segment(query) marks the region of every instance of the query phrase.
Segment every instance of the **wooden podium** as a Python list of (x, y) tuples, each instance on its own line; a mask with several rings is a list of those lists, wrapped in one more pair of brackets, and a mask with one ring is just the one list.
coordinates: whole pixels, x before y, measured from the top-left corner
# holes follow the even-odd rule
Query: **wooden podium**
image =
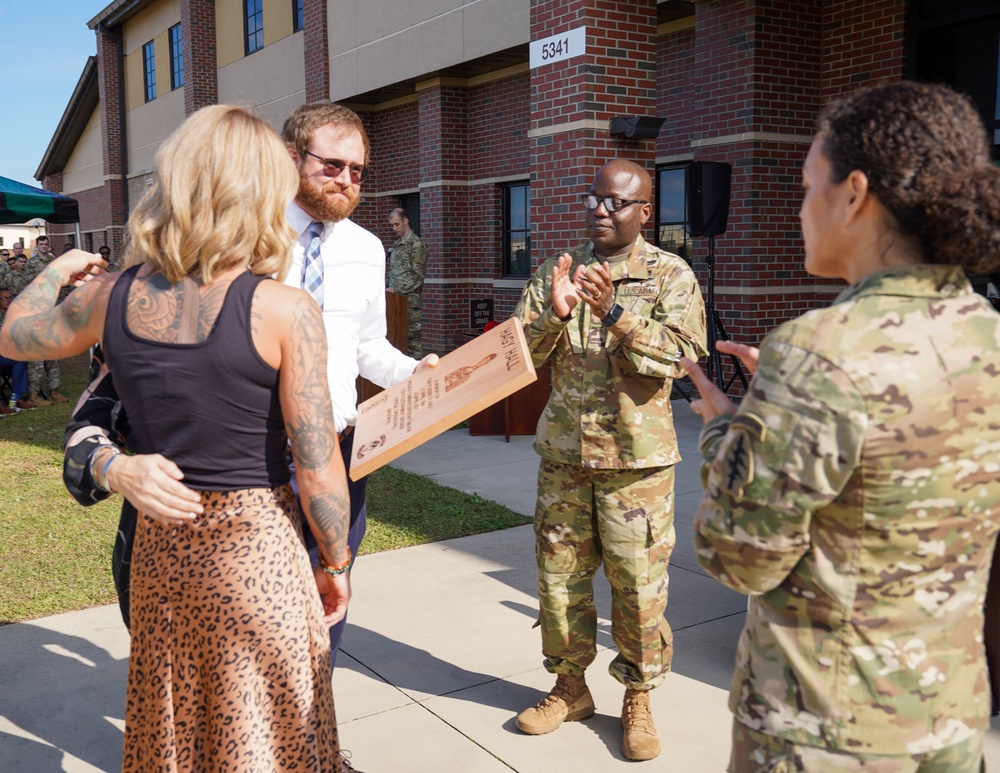
[(550, 364), (547, 362), (536, 370), (537, 380), (495, 404), (469, 418), (469, 434), (473, 436), (503, 434), (508, 443), (512, 435), (535, 435), (538, 420), (548, 400), (551, 388), (550, 375)]

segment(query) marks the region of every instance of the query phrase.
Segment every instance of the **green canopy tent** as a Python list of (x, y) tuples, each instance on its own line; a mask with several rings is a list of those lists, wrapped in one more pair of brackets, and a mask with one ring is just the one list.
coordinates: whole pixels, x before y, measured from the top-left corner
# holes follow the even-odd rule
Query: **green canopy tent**
[(77, 200), (70, 197), (26, 185), (5, 177), (0, 177), (0, 224), (16, 224), (25, 223), (34, 218), (41, 218), (52, 223), (65, 224), (76, 223), (76, 244), (80, 245), (79, 208)]

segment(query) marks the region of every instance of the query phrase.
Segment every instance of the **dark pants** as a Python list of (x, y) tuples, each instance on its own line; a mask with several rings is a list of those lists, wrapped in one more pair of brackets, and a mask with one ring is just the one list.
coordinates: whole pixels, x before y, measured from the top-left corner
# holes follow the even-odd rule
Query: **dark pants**
[[(350, 505), (350, 522), (348, 538), (351, 553), (355, 560), (366, 530), (366, 507), (365, 496), (367, 477), (355, 482), (348, 478)], [(331, 666), (335, 667), (337, 654), (347, 621), (347, 615), (330, 629), (331, 653)], [(316, 541), (303, 514), (303, 530), (306, 544), (313, 566), (318, 565), (318, 551)], [(354, 436), (353, 428), (351, 432), (341, 440), (340, 447), (345, 466), (349, 470)]]
[(0, 366), (10, 366), (12, 369), (12, 392), (14, 396), (18, 396), (27, 395), (28, 390), (27, 373), (27, 362), (16, 361), (0, 355)]

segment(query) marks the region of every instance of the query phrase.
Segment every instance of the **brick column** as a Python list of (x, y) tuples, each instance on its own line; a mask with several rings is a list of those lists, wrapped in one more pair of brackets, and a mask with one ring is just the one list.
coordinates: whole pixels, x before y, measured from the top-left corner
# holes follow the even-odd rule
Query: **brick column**
[(657, 0), (633, 0), (627, 3), (609, 3), (604, 0), (531, 0), (531, 37), (533, 41), (586, 26), (586, 54), (541, 66), (531, 71), (531, 116), (530, 120), (532, 255), (534, 265), (584, 240), (584, 213), (579, 196), (586, 192), (597, 170), (607, 161), (618, 156), (642, 164), (652, 175), (655, 157), (655, 141), (612, 138), (607, 130), (612, 116), (655, 116)]
[[(856, 3), (813, 0), (702, 0), (697, 4), (693, 72), (693, 112), (705, 119), (690, 143), (696, 160), (730, 162), (733, 166), (729, 230), (716, 239), (716, 305), (728, 334), (738, 340), (756, 344), (771, 329), (807, 310), (828, 304), (843, 285), (835, 280), (818, 280), (806, 275), (798, 214), (801, 198), (800, 169), (812, 139), (818, 114), (824, 103), (873, 81), (902, 77), (904, 2), (882, 3), (877, 11), (863, 11)], [(702, 279), (708, 239), (695, 239), (693, 264)]]
[[(58, 256), (69, 235), (74, 233), (74, 226), (70, 224), (56, 224), (46, 221), (45, 233), (50, 237), (50, 243)], [(46, 175), (41, 185), (43, 189), (56, 193), (61, 193), (63, 189), (63, 177), (62, 172), (54, 172)], [(85, 213), (81, 207), (81, 219)]]
[(201, 107), (218, 103), (218, 65), (216, 43), (216, 17), (214, 0), (180, 0), (184, 85), (185, 116), (190, 115)]
[(330, 99), (330, 68), (328, 23), (328, 0), (303, 0), (305, 87), (307, 104)]
[(101, 204), (106, 207), (106, 216), (102, 218), (109, 232), (109, 243), (114, 255), (120, 256), (123, 250), (124, 230), (128, 215), (128, 206), (126, 181), (127, 167), (127, 151), (125, 137), (124, 77), (121, 50), (121, 27), (109, 29), (99, 26), (97, 33), (98, 82), (103, 149), (104, 181)]
[(465, 88), (438, 83), (421, 89), (419, 104), (420, 156), (419, 160), (421, 235), (428, 249), (427, 275), (423, 293), (423, 344), (426, 352), (448, 352), (458, 344), (455, 334), (468, 329), (468, 308), (472, 290), (468, 280), (472, 272), (468, 263), (466, 246), (476, 229), (469, 216), (468, 205), (469, 190), (464, 184), (468, 179), (468, 94)]

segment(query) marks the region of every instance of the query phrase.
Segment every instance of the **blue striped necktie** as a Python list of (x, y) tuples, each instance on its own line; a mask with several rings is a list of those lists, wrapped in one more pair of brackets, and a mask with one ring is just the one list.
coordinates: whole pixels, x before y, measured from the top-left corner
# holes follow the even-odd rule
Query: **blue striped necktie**
[(319, 221), (313, 221), (308, 228), (309, 239), (305, 252), (302, 277), (302, 289), (306, 290), (317, 302), (322, 310), (324, 306), (324, 266), (320, 248), (323, 229), (323, 223)]

